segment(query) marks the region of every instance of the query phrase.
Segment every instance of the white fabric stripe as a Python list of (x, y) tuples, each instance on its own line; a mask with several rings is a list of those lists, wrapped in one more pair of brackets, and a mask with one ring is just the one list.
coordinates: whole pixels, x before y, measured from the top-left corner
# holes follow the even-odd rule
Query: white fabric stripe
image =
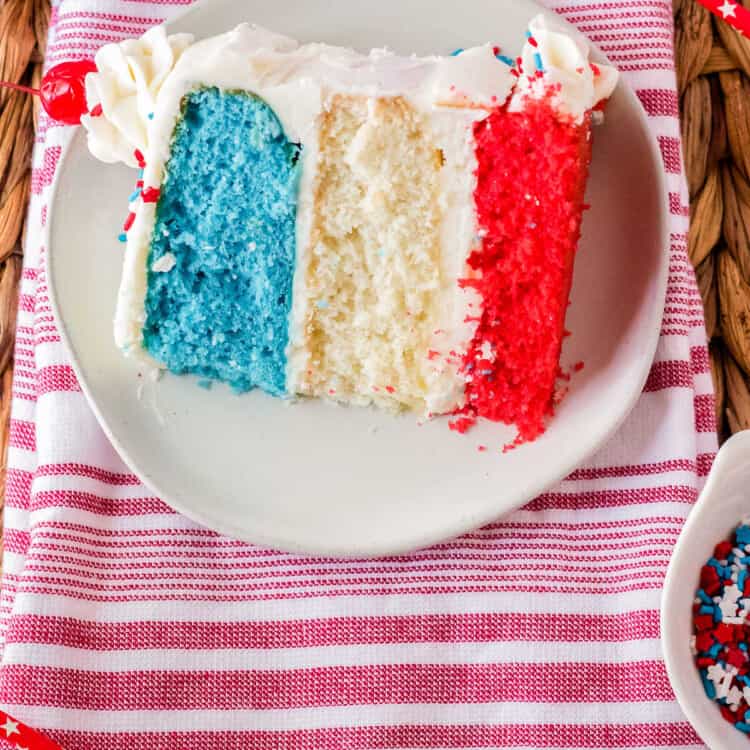
[(7, 462), (8, 466), (14, 469), (23, 471), (32, 472), (36, 469), (37, 461), (37, 457), (35, 452), (9, 445)]
[[(583, 524), (601, 522), (613, 522), (615, 528), (631, 529), (626, 522), (630, 520), (637, 521), (644, 518), (644, 508), (648, 513), (646, 524), (656, 517), (684, 518), (690, 507), (686, 502), (665, 500), (660, 502), (638, 503), (616, 507), (588, 508), (585, 521), (581, 519), (580, 511), (573, 510), (517, 511), (509, 521), (510, 525), (518, 522)], [(119, 533), (126, 532), (153, 531), (154, 535), (148, 537), (149, 542), (160, 538), (157, 533), (166, 529), (185, 530), (189, 539), (196, 539), (196, 534), (189, 535), (190, 531), (202, 528), (182, 516), (169, 514), (117, 515)], [(70, 508), (61, 509), (55, 505), (35, 510), (34, 521), (36, 525), (64, 519), (66, 523), (82, 524), (93, 530), (111, 528), (111, 517)], [(638, 490), (638, 482), (627, 478), (620, 480), (603, 479), (568, 482), (550, 491), (565, 496), (595, 490)], [(96, 547), (101, 536), (88, 531), (53, 529), (45, 524), (39, 528), (41, 533), (66, 533), (90, 538)], [(651, 482), (644, 482), (641, 486), (658, 488), (673, 486), (682, 487), (684, 492), (688, 492), (693, 482)], [(6, 524), (11, 527), (16, 527), (15, 514), (19, 513), (19, 508), (8, 508)], [(471, 532), (487, 536), (493, 536), (498, 531), (494, 528)], [(605, 487), (608, 480), (615, 486)], [(133, 540), (134, 546), (138, 546), (138, 540)], [(169, 539), (175, 539), (174, 534), (170, 534)], [(659, 475), (652, 475), (652, 479), (657, 479)]]
[(242, 730), (285, 730), (380, 725), (393, 726), (401, 724), (451, 725), (476, 724), (487, 725), (548, 724), (553, 711), (556, 723), (561, 725), (630, 724), (677, 722), (682, 724), (686, 721), (675, 701), (640, 703), (635, 711), (631, 703), (554, 703), (414, 704), (338, 706), (269, 710), (222, 710), (126, 711), (105, 712), (19, 704), (5, 704), (4, 709), (14, 717), (32, 726), (63, 730), (113, 732), (221, 731)]
[[(240, 668), (259, 670), (295, 670), (320, 667), (355, 666), (386, 664), (487, 664), (514, 663), (518, 660), (519, 642), (394, 643), (294, 648), (200, 650), (196, 649), (154, 649), (97, 651), (42, 644), (11, 643), (6, 645), (2, 663), (110, 672), (147, 671), (182, 671), (189, 665), (190, 670), (222, 671)], [(573, 642), (557, 641), (523, 642), (524, 663), (599, 663), (603, 664), (661, 660), (661, 650), (658, 638), (623, 642)]]
[[(12, 403), (13, 419), (17, 420), (33, 422), (35, 414), (35, 405), (34, 401), (24, 399), (14, 398)], [(21, 468), (14, 464), (8, 464), (13, 468)]]
[(152, 601), (135, 604), (131, 602), (110, 602), (105, 606), (89, 601), (66, 598), (63, 604), (59, 599), (20, 592), (14, 604), (14, 613), (58, 616), (62, 613), (71, 618), (104, 622), (137, 622), (145, 619), (157, 622), (223, 622), (266, 621), (364, 616), (402, 616), (432, 614), (460, 614), (468, 612), (544, 614), (595, 614), (606, 615), (645, 610), (659, 610), (660, 590), (646, 589), (606, 596), (587, 594), (563, 594), (551, 593), (519, 597), (517, 593), (483, 592), (480, 596), (472, 592), (445, 594), (390, 594), (386, 597), (343, 596), (250, 601), (212, 602), (209, 606), (195, 601)]

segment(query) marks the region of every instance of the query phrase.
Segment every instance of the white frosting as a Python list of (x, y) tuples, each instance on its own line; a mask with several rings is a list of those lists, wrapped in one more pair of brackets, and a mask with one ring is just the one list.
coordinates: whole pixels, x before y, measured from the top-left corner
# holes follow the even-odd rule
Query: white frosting
[(433, 86), (433, 94), (436, 104), (444, 106), (476, 107), (489, 109), (500, 105), (507, 99), (513, 82), (509, 67), (496, 58), (492, 47), (490, 44), (462, 51), (457, 55), (442, 59), (437, 69)]
[[(561, 110), (580, 122), (586, 112), (594, 108), (597, 104), (611, 96), (617, 83), (618, 73), (614, 68), (603, 64), (592, 67), (589, 60), (589, 47), (580, 36), (571, 36), (565, 27), (541, 14), (530, 21), (529, 30), (536, 45), (529, 41), (525, 43), (522, 53), (522, 74), (510, 103), (510, 110), (517, 111), (522, 109), (526, 97), (542, 98), (548, 94), (550, 85), (558, 89), (553, 96), (553, 103)], [(541, 60), (543, 71), (541, 78), (536, 75), (539, 61), (537, 54)]]
[(97, 71), (86, 76), (86, 94), (89, 111), (100, 105), (103, 111), (100, 116), (83, 115), (81, 121), (88, 133), (88, 147), (96, 158), (109, 163), (121, 161), (130, 166), (138, 166), (134, 154), (135, 149), (146, 152), (149, 117), (153, 115), (159, 90), (182, 53), (193, 41), (192, 35), (186, 34), (167, 35), (163, 25), (148, 30), (140, 39), (131, 39), (103, 46), (95, 56)]

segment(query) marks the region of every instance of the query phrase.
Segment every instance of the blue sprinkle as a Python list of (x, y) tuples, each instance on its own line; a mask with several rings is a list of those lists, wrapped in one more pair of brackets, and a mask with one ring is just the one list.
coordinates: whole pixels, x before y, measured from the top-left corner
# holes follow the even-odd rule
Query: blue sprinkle
[(141, 193), (141, 190), (142, 189), (138, 188), (129, 196), (128, 201), (130, 203), (134, 202), (139, 197)]
[(735, 722), (735, 727), (741, 731), (747, 734), (750, 734), (750, 724), (745, 722), (737, 722), (736, 724)]
[(118, 240), (121, 242), (126, 242), (127, 240), (127, 235), (124, 233), (122, 233), (118, 235)]
[(531, 38), (532, 36), (532, 34), (530, 30), (528, 30), (525, 32), (526, 38)]
[(740, 590), (744, 591), (745, 584), (747, 576), (747, 568), (743, 567), (740, 571), (738, 575), (737, 585)]
[(149, 112), (147, 116), (149, 120), (152, 120), (154, 118), (154, 114), (153, 112)]
[(464, 49), (462, 48), (457, 48), (453, 52), (452, 51), (450, 56), (457, 56), (464, 52)]
[(716, 697), (716, 693), (714, 684), (708, 679), (706, 670), (701, 670), (701, 677), (703, 684), (705, 692), (709, 699), (714, 700)]
[(515, 62), (512, 58), (502, 54), (498, 54), (497, 56), (496, 54), (497, 59), (509, 66), (512, 68)]
[(750, 542), (750, 526), (746, 525), (742, 525), (737, 528), (736, 537), (737, 541), (743, 544)]
[(721, 609), (717, 606), (715, 606), (714, 609), (713, 616), (714, 622), (718, 623), (722, 621), (722, 614)]
[(713, 601), (711, 597), (705, 593), (706, 592), (702, 589), (697, 590), (697, 595), (705, 604), (713, 606)]
[(139, 179), (143, 178), (144, 174), (144, 169), (142, 168), (141, 167), (138, 171), (138, 179)]
[(743, 642), (742, 642), (738, 644), (739, 649), (745, 651), (749, 650), (748, 649), (748, 647), (747, 643)]
[(197, 385), (201, 388), (205, 390), (210, 390), (213, 386), (213, 381), (206, 379), (202, 379), (197, 382)]
[(541, 55), (538, 51), (534, 55), (535, 64), (538, 70), (542, 72), (544, 72), (543, 62), (542, 61)]
[(324, 309), (328, 308), (329, 304), (327, 300), (323, 299), (320, 299), (316, 304), (316, 306), (320, 309)]
[(707, 614), (713, 615), (714, 611), (714, 606), (712, 602), (711, 605), (702, 605), (700, 608), (700, 614), (709, 615)]
[(711, 658), (716, 659), (723, 648), (721, 643), (716, 643), (709, 649), (708, 653)]

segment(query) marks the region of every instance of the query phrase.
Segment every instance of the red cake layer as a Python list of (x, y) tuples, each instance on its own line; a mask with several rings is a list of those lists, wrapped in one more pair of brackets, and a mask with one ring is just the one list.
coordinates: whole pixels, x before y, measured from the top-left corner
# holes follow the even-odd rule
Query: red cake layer
[(476, 333), (462, 365), (466, 376), (466, 404), (453, 421), (452, 428), (463, 432), (479, 417), (517, 425), (519, 442), (535, 439), (545, 429), (545, 419), (553, 413), (555, 391), (576, 247), (579, 240), (585, 189), (591, 155), (590, 116), (580, 125), (560, 117), (547, 100), (529, 102), (524, 111), (516, 114), (500, 108), (474, 127), (478, 168), (475, 201), (482, 244), (470, 254), (469, 262), (477, 277), (463, 280), (462, 285), (474, 287), (483, 301)]

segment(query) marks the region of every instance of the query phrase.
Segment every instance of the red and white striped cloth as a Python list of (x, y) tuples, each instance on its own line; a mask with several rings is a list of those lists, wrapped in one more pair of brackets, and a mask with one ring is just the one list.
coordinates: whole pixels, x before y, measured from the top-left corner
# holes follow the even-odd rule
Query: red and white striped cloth
[[(670, 0), (560, 0), (556, 9), (602, 47), (639, 94), (662, 152), (671, 206), (671, 257), (666, 312), (656, 361), (636, 410), (606, 448), (558, 486), (503, 520), (459, 539), (408, 556), (370, 561), (312, 559), (260, 549), (215, 534), (178, 516), (139, 484), (106, 441), (76, 383), (51, 313), (45, 267), (48, 188), (70, 132), (42, 118), (34, 159), (33, 192), (21, 293), (6, 513), (1, 609), (4, 644), (0, 669), (0, 706), (17, 719), (48, 734), (67, 750), (265, 749), (547, 747), (693, 747), (701, 745), (675, 703), (660, 656), (658, 617), (659, 595), (670, 552), (716, 451), (712, 397), (701, 302), (686, 253), (687, 201), (681, 165), (672, 40), (672, 12)], [(174, 14), (182, 0), (60, 0), (53, 13), (48, 62), (91, 56), (101, 44), (136, 34)]]

